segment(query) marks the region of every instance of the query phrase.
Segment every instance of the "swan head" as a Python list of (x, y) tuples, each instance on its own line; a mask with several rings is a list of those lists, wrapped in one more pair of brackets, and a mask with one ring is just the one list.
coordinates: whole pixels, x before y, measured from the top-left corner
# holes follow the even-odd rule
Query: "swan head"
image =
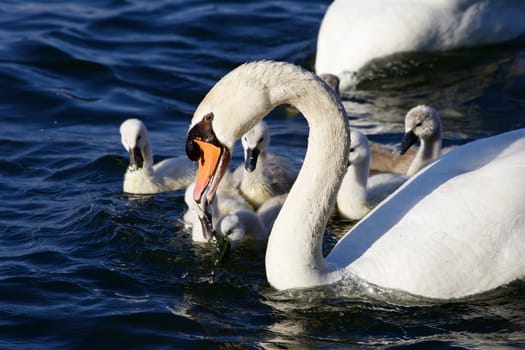
[(368, 140), (366, 136), (360, 131), (352, 128), (351, 133), (351, 137), (349, 157), (349, 164), (354, 166), (358, 166), (365, 163), (370, 161), (370, 150)]
[(193, 115), (186, 143), (186, 153), (191, 160), (198, 162), (198, 170), (194, 195), (195, 202), (200, 203), (204, 195), (209, 203), (213, 198), (220, 182), (229, 165), (234, 144), (244, 134), (253, 127), (274, 107), (281, 96), (271, 86), (275, 79), (275, 67), (284, 76), (291, 75), (299, 69), (295, 66), (284, 63), (263, 61), (244, 64), (231, 71), (217, 82), (203, 99)]
[(244, 151), (245, 161), (245, 168), (248, 172), (252, 172), (256, 168), (258, 159), (260, 154), (265, 152), (268, 147), (270, 140), (270, 135), (268, 125), (263, 121), (261, 121), (241, 137), (241, 140)]
[(149, 138), (146, 126), (138, 119), (128, 119), (122, 123), (120, 127), (121, 140), (122, 144), (128, 153), (130, 157), (128, 169), (130, 171), (134, 171), (143, 168), (144, 162), (148, 160), (147, 152), (149, 147)]
[(219, 234), (226, 238), (230, 243), (233, 246), (237, 245), (241, 242), (246, 238), (246, 233), (245, 228), (243, 223), (237, 215), (233, 214), (227, 214), (220, 219), (217, 224), (216, 227), (217, 234)]
[(312, 109), (318, 107), (318, 100), (307, 96), (310, 89), (319, 89), (327, 102), (335, 102), (329, 105), (332, 113), (344, 114), (344, 108), (335, 94), (316, 75), (290, 63), (267, 61), (258, 61), (241, 65), (227, 74), (214, 85), (198, 106), (192, 118), (186, 141), (186, 153), (191, 160), (198, 162), (198, 169), (193, 198), (199, 205), (212, 201), (222, 178), (228, 169), (234, 144), (243, 135), (256, 125), (275, 107), (282, 104), (292, 104), (299, 108)]
[(339, 88), (340, 84), (340, 80), (336, 75), (328, 73), (324, 73), (319, 75), (319, 77), (329, 85), (334, 91), (337, 95), (340, 95), (340, 90)]
[(441, 137), (441, 121), (438, 112), (432, 107), (423, 105), (419, 105), (409, 110), (405, 118), (405, 132), (399, 150), (402, 155), (404, 153), (419, 139), (424, 142), (437, 136)]

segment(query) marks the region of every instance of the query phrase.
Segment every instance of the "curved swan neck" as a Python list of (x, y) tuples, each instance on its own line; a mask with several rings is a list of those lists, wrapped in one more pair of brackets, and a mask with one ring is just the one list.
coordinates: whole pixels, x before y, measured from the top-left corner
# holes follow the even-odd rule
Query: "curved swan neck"
[(346, 169), (349, 146), (349, 128), (346, 114), (340, 101), (323, 82), (312, 74), (294, 68), (285, 70), (271, 80), (271, 84), (267, 85), (272, 108), (280, 104), (287, 103), (296, 107), (306, 117), (310, 130), (307, 149), (303, 165), (283, 207), (275, 222), (269, 239), (266, 257), (266, 272), (269, 283), (277, 289), (284, 289), (305, 287), (327, 283), (330, 278), (331, 268), (327, 266), (322, 255), (322, 240), (327, 221), (335, 203), (335, 198)]
[(367, 168), (366, 164), (357, 164), (349, 167), (347, 173), (344, 178), (348, 177), (348, 181), (345, 179), (344, 182), (348, 183), (349, 187), (344, 191), (347, 195), (353, 197), (350, 199), (356, 200), (363, 201), (361, 202), (366, 203), (367, 186), (368, 182), (369, 172), (369, 165)]

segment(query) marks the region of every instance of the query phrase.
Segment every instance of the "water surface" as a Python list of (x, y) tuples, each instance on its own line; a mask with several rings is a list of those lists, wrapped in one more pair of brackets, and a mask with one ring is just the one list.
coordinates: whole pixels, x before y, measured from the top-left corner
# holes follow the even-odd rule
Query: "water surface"
[[(215, 81), (242, 62), (260, 59), (284, 60), (312, 70), (318, 26), (329, 1), (147, 1), (143, 0), (49, 1), (5, 1), (0, 4), (0, 114), (2, 130), (0, 137), (0, 348), (179, 348), (184, 349), (247, 348), (405, 348), (428, 349), (467, 348), (521, 348), (525, 346), (525, 285), (522, 281), (467, 300), (439, 303), (399, 298), (344, 285), (293, 292), (276, 292), (267, 284), (264, 272), (264, 246), (247, 246), (231, 253), (222, 264), (215, 264), (213, 247), (193, 244), (181, 221), (185, 208), (182, 191), (151, 196), (124, 195), (121, 181), (128, 161), (120, 142), (117, 127), (128, 117), (141, 118), (148, 126), (156, 159), (184, 155), (184, 140), (193, 110)], [(525, 48), (520, 42), (494, 47), (439, 53), (401, 54), (372, 62), (361, 75), (357, 89), (343, 96), (354, 126), (366, 131), (373, 140), (394, 145), (401, 140), (404, 113), (414, 105), (424, 103), (437, 107), (443, 119), (445, 144), (460, 144), (470, 140), (525, 126)], [(300, 166), (305, 151), (307, 130), (305, 121), (289, 108), (280, 108), (267, 119), (272, 132), (271, 150)], [(326, 250), (352, 225), (335, 219), (329, 224)], [(241, 161), (241, 152), (234, 154), (234, 165)]]

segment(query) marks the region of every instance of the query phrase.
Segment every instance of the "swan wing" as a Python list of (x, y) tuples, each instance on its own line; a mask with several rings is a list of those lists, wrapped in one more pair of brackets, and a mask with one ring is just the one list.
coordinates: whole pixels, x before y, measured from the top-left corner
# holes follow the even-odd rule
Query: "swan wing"
[(330, 265), (343, 267), (367, 281), (384, 287), (403, 290), (420, 295), (439, 298), (448, 298), (479, 293), (523, 277), (525, 273), (525, 261), (522, 257), (525, 251), (525, 129), (515, 131), (481, 140), (456, 148), (411, 179), (394, 195), (381, 204), (344, 236), (326, 259)]

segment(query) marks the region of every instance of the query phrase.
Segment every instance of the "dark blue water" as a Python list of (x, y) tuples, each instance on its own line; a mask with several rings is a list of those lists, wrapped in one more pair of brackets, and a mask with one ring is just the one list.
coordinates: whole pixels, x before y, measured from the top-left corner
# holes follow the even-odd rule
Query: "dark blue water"
[[(184, 143), (189, 120), (196, 105), (217, 79), (242, 62), (258, 59), (285, 60), (312, 69), (319, 23), (329, 1), (149, 1), (145, 0), (35, 1), (5, 1), (0, 4), (0, 307), (0, 348), (167, 348), (194, 349), (311, 348), (395, 348), (424, 349), (470, 348), (525, 348), (525, 283), (519, 282), (467, 300), (435, 304), (419, 301), (387, 300), (354, 290), (321, 288), (300, 292), (276, 292), (267, 284), (264, 272), (264, 246), (248, 246), (231, 253), (222, 264), (216, 264), (213, 247), (194, 245), (180, 220), (185, 208), (182, 191), (151, 196), (135, 196), (122, 193), (122, 180), (128, 160), (119, 140), (118, 127), (128, 117), (140, 117), (149, 127), (156, 159), (184, 155)], [(459, 144), (475, 138), (525, 126), (525, 45), (519, 42), (501, 46), (434, 54), (404, 54), (373, 62), (362, 76), (356, 91), (344, 96), (354, 125), (367, 131), (372, 139), (392, 144), (400, 141), (404, 112), (417, 103), (430, 103), (442, 113), (446, 144)], [(306, 147), (307, 124), (291, 110), (281, 107), (269, 117), (273, 153), (287, 154), (298, 167)], [(328, 227), (327, 250), (348, 227), (348, 223), (335, 221)], [(240, 162), (241, 153), (235, 154), (233, 162)]]

